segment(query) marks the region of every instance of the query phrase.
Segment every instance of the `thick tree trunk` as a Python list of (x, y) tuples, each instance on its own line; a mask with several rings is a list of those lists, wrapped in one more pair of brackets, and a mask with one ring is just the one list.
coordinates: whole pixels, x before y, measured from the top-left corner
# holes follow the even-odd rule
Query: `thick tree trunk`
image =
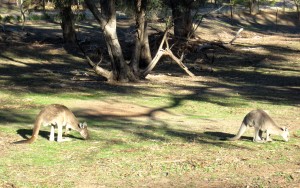
[(249, 6), (250, 10), (250, 14), (257, 14), (259, 11), (259, 4), (258, 0), (250, 0), (249, 4), (251, 4)]
[(61, 27), (62, 27), (64, 42), (67, 43), (75, 43), (76, 38), (75, 34), (74, 17), (71, 7), (71, 5), (69, 6), (61, 7), (60, 12), (62, 20)]
[(115, 0), (102, 0), (100, 1), (101, 7), (101, 13), (104, 18), (105, 18), (105, 23), (102, 23), (102, 26), (104, 33), (110, 56), (112, 61), (113, 79), (117, 81), (125, 82), (132, 81), (136, 80), (136, 79), (132, 72), (130, 68), (125, 61), (120, 44), (118, 38), (116, 28), (116, 19)]
[(135, 81), (136, 79), (135, 75), (132, 72), (129, 66), (126, 62), (124, 58), (120, 44), (118, 38), (116, 30), (116, 19), (115, 0), (100, 0), (101, 12), (99, 12), (93, 0), (85, 0), (86, 4), (93, 14), (101, 26), (102, 30), (103, 30), (108, 50), (111, 60), (111, 64), (113, 75), (111, 80), (124, 82), (131, 81)]
[(174, 25), (174, 35), (177, 37), (185, 39), (186, 38), (191, 37), (189, 35), (193, 29), (192, 24), (191, 8), (188, 3), (189, 2), (182, 3), (178, 3), (178, 0), (172, 0), (171, 3), (172, 14)]
[(46, 4), (45, 1), (46, 0), (42, 0), (42, 4), (43, 12), (45, 13)]
[(140, 68), (144, 69), (145, 68), (151, 63), (152, 59), (151, 52), (150, 48), (149, 41), (148, 33), (146, 27), (147, 29), (147, 23), (145, 23), (144, 41), (143, 39), (142, 43), (141, 55), (140, 60)]
[(148, 38), (147, 27), (147, 23), (145, 19), (146, 10), (147, 4), (147, 0), (135, 0), (136, 10), (136, 35), (135, 46), (133, 54), (131, 61), (131, 65), (133, 69), (135, 76), (136, 74), (139, 78), (141, 76), (140, 71), (139, 71), (141, 67), (147, 67), (148, 65), (152, 60), (149, 44)]

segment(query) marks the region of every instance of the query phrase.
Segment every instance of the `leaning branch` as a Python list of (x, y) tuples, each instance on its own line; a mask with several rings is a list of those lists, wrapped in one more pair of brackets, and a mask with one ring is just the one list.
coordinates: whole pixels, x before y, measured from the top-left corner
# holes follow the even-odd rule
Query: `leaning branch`
[(101, 64), (100, 63), (100, 62), (97, 64), (96, 64), (86, 55), (84, 55), (86, 59), (87, 59), (89, 64), (94, 71), (97, 75), (105, 77), (108, 80), (110, 80), (111, 75), (111, 71), (109, 71), (97, 65)]
[(243, 30), (243, 28), (240, 28), (234, 37), (230, 42), (226, 43), (221, 41), (219, 42), (213, 42), (205, 43), (198, 47), (197, 50), (198, 52), (208, 50), (208, 49), (221, 48), (227, 50), (231, 50), (234, 48), (231, 46), (233, 43), (238, 37)]
[(83, 54), (86, 59), (87, 59), (88, 63), (97, 75), (104, 77), (108, 80), (110, 80), (112, 76), (112, 72), (105, 69), (99, 66), (99, 65), (102, 61), (102, 56), (99, 62), (97, 64), (92, 61), (88, 56), (83, 48), (80, 44), (78, 40), (77, 39), (77, 35), (75, 35), (76, 37), (76, 42), (80, 50)]
[(240, 28), (233, 39), (229, 42), (230, 45), (234, 44), (233, 43), (237, 38), (243, 30), (243, 28)]
[[(183, 64), (182, 60), (176, 57), (171, 50), (168, 43), (168, 37), (167, 39), (168, 33), (168, 29), (167, 29), (164, 34), (164, 36), (157, 52), (155, 56), (151, 62), (146, 69), (142, 73), (144, 77), (150, 73), (156, 65), (160, 59), (163, 55), (167, 55), (168, 56), (176, 62), (189, 76), (194, 77), (194, 74), (188, 70), (188, 68)], [(164, 43), (166, 47), (164, 49)]]
[(24, 9), (25, 7), (24, 8), (24, 3), (25, 2), (21, 3), (20, 7), (20, 11), (22, 15), (22, 30), (24, 30), (25, 23), (26, 19), (26, 18), (25, 14), (27, 10), (28, 12), (28, 9)]
[(192, 77), (196, 76), (191, 72), (189, 70), (183, 63), (180, 59), (175, 56), (171, 50), (167, 48), (166, 50), (165, 48), (165, 54), (172, 58), (188, 75)]

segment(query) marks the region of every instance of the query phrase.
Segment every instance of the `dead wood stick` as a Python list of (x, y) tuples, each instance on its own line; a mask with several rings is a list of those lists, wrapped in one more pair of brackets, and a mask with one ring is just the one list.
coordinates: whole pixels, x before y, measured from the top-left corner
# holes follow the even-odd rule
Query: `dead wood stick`
[(231, 45), (232, 45), (235, 40), (236, 40), (239, 35), (243, 30), (243, 28), (240, 28), (233, 39), (228, 43)]
[(110, 80), (112, 76), (112, 72), (105, 69), (99, 66), (99, 65), (102, 61), (102, 55), (100, 60), (97, 64), (92, 61), (87, 54), (83, 48), (79, 43), (77, 37), (77, 35), (75, 35), (76, 39), (76, 42), (80, 50), (83, 54), (86, 59), (87, 59), (88, 63), (92, 68), (97, 75), (104, 77), (108, 80)]
[(160, 50), (159, 50), (151, 62), (148, 66), (143, 72), (144, 77), (145, 76), (148, 75), (151, 71), (156, 65), (160, 59), (164, 54), (165, 51), (162, 49)]
[(182, 61), (179, 61), (181, 60), (177, 58), (170, 49), (166, 49), (166, 54), (172, 58), (187, 74), (192, 77), (196, 76), (191, 72), (190, 72), (186, 66), (184, 65)]
[(142, 75), (145, 76), (151, 72), (151, 71), (156, 65), (160, 59), (163, 55), (164, 54), (163, 45), (167, 37), (168, 31), (167, 29), (164, 34), (163, 38), (161, 42), (157, 52), (155, 56), (147, 67), (143, 72)]
[[(168, 35), (168, 29), (167, 29), (164, 34), (164, 36), (157, 52), (155, 56), (151, 62), (143, 72), (143, 76), (147, 76), (156, 65), (160, 59), (163, 55), (167, 55), (173, 59), (189, 76), (194, 77), (194, 74), (188, 70), (188, 69), (182, 62), (182, 60), (177, 58), (170, 49), (169, 47), (167, 35)], [(166, 47), (164, 50), (163, 48), (165, 43)]]

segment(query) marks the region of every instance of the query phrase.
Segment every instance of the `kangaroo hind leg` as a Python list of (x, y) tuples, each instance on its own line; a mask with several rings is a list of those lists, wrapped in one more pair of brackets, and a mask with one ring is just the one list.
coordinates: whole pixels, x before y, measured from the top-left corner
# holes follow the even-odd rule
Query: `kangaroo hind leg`
[(54, 141), (55, 130), (55, 126), (53, 125), (51, 125), (51, 129), (50, 134), (49, 141)]
[(68, 138), (64, 138), (62, 137), (63, 131), (63, 126), (62, 125), (58, 125), (58, 133), (57, 142), (71, 141), (70, 140), (72, 139)]
[(253, 142), (264, 142), (264, 140), (262, 138), (262, 132), (259, 128), (255, 128), (254, 137), (253, 138)]

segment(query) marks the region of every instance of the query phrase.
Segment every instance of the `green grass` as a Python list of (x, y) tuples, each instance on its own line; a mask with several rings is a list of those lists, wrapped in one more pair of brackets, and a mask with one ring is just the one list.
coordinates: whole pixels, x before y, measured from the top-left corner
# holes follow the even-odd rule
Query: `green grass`
[[(105, 91), (64, 92), (51, 94), (21, 92), (17, 94), (9, 91), (1, 91), (1, 105), (12, 112), (16, 117), (8, 117), (1, 120), (0, 129), (2, 135), (12, 141), (22, 139), (17, 133), (18, 129), (29, 129), (36, 115), (42, 106), (53, 103), (64, 103), (68, 104), (85, 101), (110, 100), (142, 106), (152, 109), (161, 107), (165, 107), (172, 115), (166, 115), (153, 120), (148, 117), (142, 120), (128, 117), (118, 117), (101, 120), (94, 116), (85, 120), (90, 124), (91, 140), (85, 141), (74, 139), (70, 142), (63, 143), (49, 142), (46, 138), (40, 137), (33, 145), (26, 145), (5, 147), (0, 158), (0, 168), (1, 184), (6, 185), (12, 184), (18, 187), (71, 187), (78, 186), (78, 176), (88, 177), (84, 182), (90, 186), (94, 181), (97, 185), (120, 186), (124, 181), (128, 187), (138, 185), (148, 182), (152, 179), (154, 184), (161, 179), (166, 178), (176, 182), (181, 182), (186, 177), (200, 176), (210, 182), (219, 182), (221, 178), (234, 179), (236, 185), (244, 185), (245, 176), (239, 173), (228, 174), (224, 172), (241, 168), (246, 168), (248, 173), (257, 168), (265, 170), (270, 166), (276, 166), (281, 169), (269, 172), (273, 174), (271, 178), (280, 178), (287, 185), (297, 182), (298, 175), (282, 167), (292, 163), (291, 157), (296, 159), (299, 138), (293, 137), (289, 143), (281, 142), (281, 137), (275, 137), (275, 142), (264, 144), (259, 144), (246, 140), (231, 142), (217, 141), (215, 137), (205, 134), (205, 121), (216, 127), (208, 131), (222, 132), (223, 129), (232, 132), (236, 131), (243, 117), (249, 110), (257, 107), (270, 110), (276, 117), (280, 117), (278, 110), (288, 112), (294, 109), (288, 105), (280, 105), (268, 102), (252, 102), (240, 95), (228, 92), (226, 97), (207, 94), (201, 96), (193, 95), (189, 98), (183, 95), (174, 97), (173, 93), (166, 93), (159, 97), (154, 87), (153, 96), (145, 97), (143, 92), (132, 94), (111, 94)], [(268, 178), (253, 174), (246, 180), (253, 185), (260, 187), (269, 187)], [(223, 125), (222, 121), (229, 122), (235, 122), (234, 126)], [(8, 116), (9, 113), (1, 110), (1, 115)], [(188, 186), (196, 186), (199, 184), (190, 182)], [(251, 136), (253, 131), (248, 131), (245, 136)], [(48, 128), (43, 127), (42, 131), (50, 132)], [(80, 137), (79, 133), (71, 133), (76, 137)], [(58, 177), (65, 177), (55, 181), (51, 180)], [(295, 114), (291, 113), (288, 118), (293, 118)], [(227, 185), (232, 185), (233, 181), (228, 181)], [(152, 93), (149, 87), (147, 93)], [(299, 130), (294, 133), (299, 136)], [(16, 116), (25, 113), (25, 116)]]

